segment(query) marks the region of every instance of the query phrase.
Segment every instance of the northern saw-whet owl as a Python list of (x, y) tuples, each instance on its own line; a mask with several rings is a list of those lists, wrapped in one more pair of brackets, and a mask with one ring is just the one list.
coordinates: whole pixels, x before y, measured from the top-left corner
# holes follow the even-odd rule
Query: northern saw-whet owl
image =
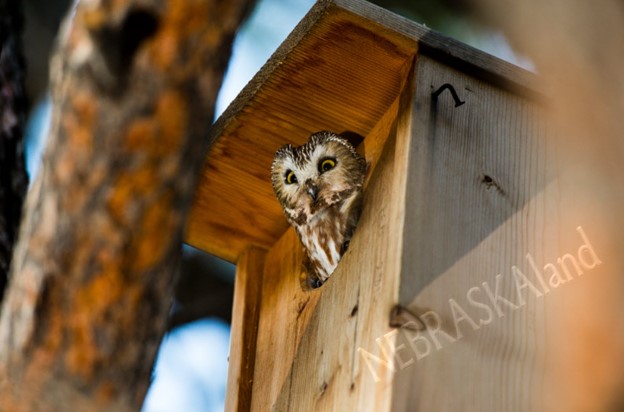
[(282, 147), (276, 152), (271, 171), (273, 188), (288, 221), (295, 229), (303, 246), (306, 257), (305, 267), (308, 273), (308, 284), (312, 287), (319, 287), (331, 275), (345, 251), (353, 234), (359, 218), (362, 206), (362, 191), (366, 170), (366, 161), (347, 140), (332, 132), (322, 131), (311, 135), (306, 143), (296, 148), (289, 144)]

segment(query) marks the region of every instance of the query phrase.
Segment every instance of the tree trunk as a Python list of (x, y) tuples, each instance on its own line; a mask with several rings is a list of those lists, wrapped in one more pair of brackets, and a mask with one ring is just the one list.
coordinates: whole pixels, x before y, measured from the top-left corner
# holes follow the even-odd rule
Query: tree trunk
[(21, 1), (13, 0), (0, 0), (0, 302), (3, 294), (8, 276), (13, 248), (21, 215), (21, 211), (28, 183), (28, 178), (25, 170), (23, 136), (26, 110), (26, 103), (24, 87), (24, 62), (22, 54), (21, 40), (22, 24)]
[(178, 264), (185, 223), (203, 159), (210, 143), (205, 139), (212, 120), (214, 103), (228, 59), (234, 34), (253, 0), (144, 0), (112, 1), (81, 1), (60, 32), (59, 47), (51, 63), (51, 87), (54, 106), (50, 134), (42, 171), (28, 196), (8, 288), (0, 319), (0, 410), (13, 411), (54, 410), (137, 410), (148, 387), (152, 365), (166, 322), (174, 274)]

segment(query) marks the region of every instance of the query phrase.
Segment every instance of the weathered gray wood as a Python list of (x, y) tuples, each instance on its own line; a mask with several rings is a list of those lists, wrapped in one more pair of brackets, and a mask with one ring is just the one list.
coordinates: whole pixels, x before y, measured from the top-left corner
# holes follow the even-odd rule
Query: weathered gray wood
[[(413, 139), (407, 213), (404, 234), (409, 253), (405, 253), (404, 270), (406, 280), (401, 287), (401, 303), (406, 304), (429, 283), (459, 260), (521, 209), (555, 178), (555, 161), (546, 150), (546, 126), (540, 119), (540, 106), (527, 99), (475, 78), (425, 56), (419, 56), (417, 60), (417, 89), (415, 99)], [(445, 90), (434, 100), (431, 94), (446, 84), (451, 84), (464, 104), (456, 108), (450, 91)]]
[[(404, 235), (404, 250), (399, 300), (427, 324), (427, 331), (402, 331), (397, 342), (405, 348), (399, 356), (411, 365), (396, 373), (393, 397), (393, 411), (434, 411), (468, 410), (491, 411), (568, 410), (575, 404), (562, 397), (557, 383), (570, 379), (560, 362), (573, 362), (570, 353), (579, 353), (585, 345), (582, 338), (569, 342), (570, 331), (561, 325), (574, 311), (573, 299), (584, 289), (595, 285), (602, 271), (600, 242), (586, 218), (573, 223), (564, 218), (558, 152), (540, 105), (474, 78), (426, 57), (418, 57), (417, 78)], [(447, 83), (453, 85), (465, 104), (455, 108), (450, 92), (444, 91), (435, 101), (430, 92)]]

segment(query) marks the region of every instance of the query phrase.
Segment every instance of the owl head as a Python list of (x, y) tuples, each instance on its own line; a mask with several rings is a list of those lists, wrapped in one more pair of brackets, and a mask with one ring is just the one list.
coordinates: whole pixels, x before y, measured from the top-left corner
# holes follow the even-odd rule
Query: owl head
[(366, 160), (357, 153), (352, 145), (348, 141), (334, 133), (326, 131), (321, 131), (311, 135), (306, 143), (298, 147), (294, 147), (290, 144), (282, 147), (276, 152), (271, 171), (273, 188), (291, 224), (301, 225), (315, 218), (325, 209), (333, 206), (352, 195), (354, 191), (361, 190), (364, 180), (366, 169)]

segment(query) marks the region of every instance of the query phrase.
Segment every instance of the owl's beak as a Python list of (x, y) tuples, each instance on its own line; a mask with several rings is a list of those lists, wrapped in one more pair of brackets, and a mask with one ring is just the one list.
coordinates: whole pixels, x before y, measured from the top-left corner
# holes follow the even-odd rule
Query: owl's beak
[(312, 197), (313, 201), (316, 201), (319, 190), (319, 189), (316, 185), (310, 184), (309, 183), (306, 190), (308, 194)]

